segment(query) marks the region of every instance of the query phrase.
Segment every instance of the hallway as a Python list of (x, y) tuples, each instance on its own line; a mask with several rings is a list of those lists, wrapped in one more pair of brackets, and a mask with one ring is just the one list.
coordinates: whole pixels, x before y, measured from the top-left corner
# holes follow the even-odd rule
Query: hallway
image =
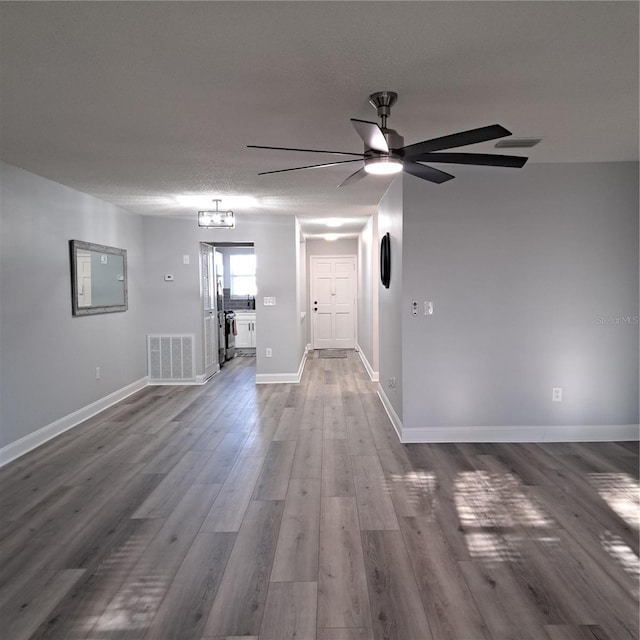
[(401, 445), (355, 351), (346, 358), (321, 358), (311, 351), (301, 384), (254, 385), (255, 358), (237, 357), (205, 386), (148, 387), (1, 469), (0, 624), (6, 639), (177, 640), (433, 640), (633, 640), (638, 638), (638, 443)]

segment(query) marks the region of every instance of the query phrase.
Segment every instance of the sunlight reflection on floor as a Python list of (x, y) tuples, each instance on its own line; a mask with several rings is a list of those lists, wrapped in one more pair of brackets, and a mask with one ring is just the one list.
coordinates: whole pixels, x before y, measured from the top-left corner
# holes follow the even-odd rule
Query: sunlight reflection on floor
[(427, 505), (434, 511), (436, 510), (438, 505), (437, 492), (437, 483), (436, 474), (433, 472), (420, 470), (399, 474), (391, 474), (389, 478), (389, 491), (393, 484), (404, 486), (404, 493), (410, 508), (418, 509), (422, 506)]
[[(149, 535), (145, 533), (139, 533), (134, 535), (122, 545), (116, 549), (104, 561), (96, 570), (96, 576), (99, 576), (101, 580), (119, 583), (123, 582), (131, 570), (131, 565), (132, 559), (138, 558), (148, 545), (149, 541)], [(104, 630), (102, 625), (105, 624), (109, 629), (113, 629), (112, 622), (105, 621), (101, 621), (101, 616), (87, 616), (82, 620), (81, 627), (82, 631), (88, 632), (95, 628), (97, 631)], [(124, 623), (124, 627), (117, 628), (130, 628)]]
[(640, 487), (632, 475), (624, 473), (589, 473), (590, 482), (615, 513), (619, 515), (626, 523), (637, 530), (640, 528)]
[(519, 480), (512, 474), (501, 474), (482, 471), (470, 471), (457, 474), (455, 486), (457, 506), (463, 525), (511, 527), (516, 525), (546, 527), (551, 524), (551, 520), (533, 500), (525, 493)]
[[(551, 519), (531, 497), (526, 494), (520, 481), (512, 474), (478, 470), (458, 473), (455, 482), (455, 501), (460, 521), (466, 532), (466, 540), (469, 552), (472, 558), (493, 562), (501, 562), (519, 560), (522, 556), (522, 544), (525, 537), (518, 529), (522, 527), (532, 528), (541, 535), (554, 523)], [(531, 536), (531, 530), (526, 535)]]
[[(640, 560), (630, 547), (618, 536), (607, 530), (600, 537), (600, 541), (603, 547), (616, 561), (630, 576), (637, 586), (640, 576)], [(638, 589), (637, 587), (634, 594), (638, 595)]]
[(130, 579), (120, 590), (98, 621), (93, 629), (93, 633), (118, 632), (123, 634), (127, 631), (142, 630), (149, 626), (166, 592), (168, 580), (151, 575)]

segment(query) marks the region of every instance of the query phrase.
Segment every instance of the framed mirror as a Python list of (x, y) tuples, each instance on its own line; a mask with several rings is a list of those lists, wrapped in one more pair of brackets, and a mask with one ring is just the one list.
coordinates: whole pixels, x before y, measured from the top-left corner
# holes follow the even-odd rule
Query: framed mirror
[(72, 312), (74, 316), (90, 315), (126, 311), (128, 307), (127, 278), (127, 250), (75, 240), (70, 240), (71, 279), (72, 291)]

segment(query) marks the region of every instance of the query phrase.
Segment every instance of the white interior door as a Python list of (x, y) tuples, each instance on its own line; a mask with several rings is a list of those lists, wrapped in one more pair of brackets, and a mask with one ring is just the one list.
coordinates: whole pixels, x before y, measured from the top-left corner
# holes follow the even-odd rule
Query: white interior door
[(201, 244), (201, 286), (203, 305), (203, 316), (204, 330), (203, 332), (204, 370), (205, 379), (214, 374), (218, 367), (217, 335), (218, 331), (217, 316), (215, 306), (215, 293), (213, 271), (213, 247), (209, 245)]
[(355, 268), (356, 260), (355, 256), (311, 256), (311, 304), (313, 349), (340, 348), (355, 349)]

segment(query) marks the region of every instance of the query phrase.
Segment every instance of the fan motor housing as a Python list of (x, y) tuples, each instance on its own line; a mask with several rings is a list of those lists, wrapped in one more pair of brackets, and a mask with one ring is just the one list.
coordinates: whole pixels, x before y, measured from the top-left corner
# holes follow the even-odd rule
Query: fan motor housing
[(396, 150), (401, 149), (404, 145), (404, 139), (396, 130), (385, 128), (381, 128), (390, 150)]
[(400, 151), (404, 145), (404, 138), (393, 129), (381, 128), (381, 130), (384, 136), (390, 151), (390, 153), (386, 153), (373, 149), (372, 149), (365, 145), (364, 150), (365, 155), (369, 157), (376, 157), (388, 155), (392, 155), (398, 157), (402, 157)]
[(390, 151), (390, 153), (386, 153), (370, 148), (365, 145), (364, 148), (365, 155), (369, 157), (378, 157), (388, 155), (392, 155), (396, 157), (402, 157), (400, 151), (404, 145), (404, 138), (393, 129), (381, 128), (381, 130), (384, 136)]

